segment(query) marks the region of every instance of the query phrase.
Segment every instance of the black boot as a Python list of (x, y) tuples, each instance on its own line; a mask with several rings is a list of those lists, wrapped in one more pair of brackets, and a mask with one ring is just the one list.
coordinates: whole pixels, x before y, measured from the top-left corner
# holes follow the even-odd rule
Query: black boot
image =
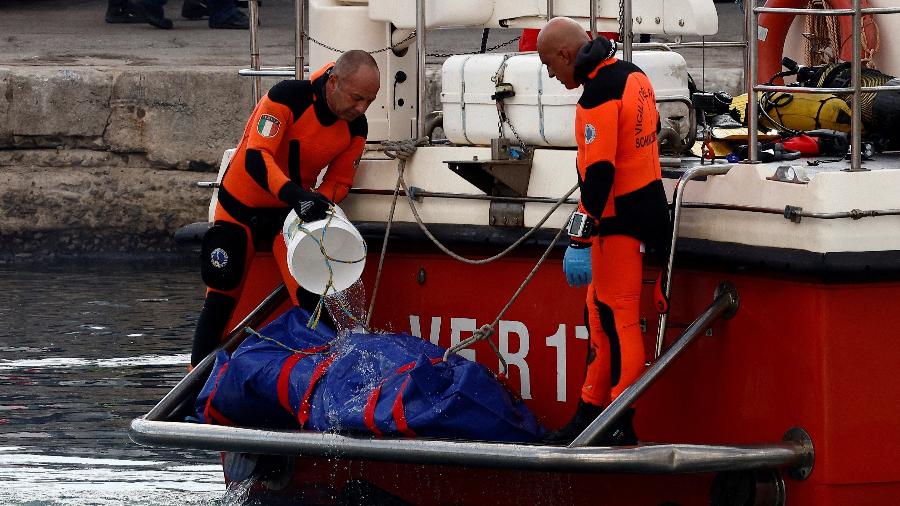
[[(545, 436), (543, 442), (556, 445), (568, 444), (584, 431), (604, 409), (599, 406), (580, 400), (575, 414), (570, 422), (564, 427)], [(594, 442), (593, 446), (632, 446), (638, 444), (638, 440), (632, 424), (635, 409), (629, 408), (622, 413), (612, 424), (609, 429)]]
[(213, 29), (249, 29), (249, 17), (242, 12), (236, 9), (232, 9), (232, 12), (223, 16), (210, 16), (209, 27)]
[(628, 408), (615, 420), (611, 426), (602, 437), (594, 444), (598, 446), (633, 446), (638, 444), (638, 439), (632, 423), (635, 411), (633, 408)]
[(603, 411), (603, 407), (592, 404), (579, 399), (578, 407), (573, 417), (566, 425), (559, 429), (546, 435), (543, 439), (544, 443), (556, 445), (568, 444), (576, 437), (583, 432), (586, 427)]
[(162, 7), (157, 5), (148, 3), (141, 0), (128, 0), (129, 9), (130, 8), (143, 15), (148, 23), (153, 26), (162, 29), (170, 29), (173, 27), (173, 23), (170, 19), (166, 18)]
[(181, 13), (182, 17), (186, 19), (196, 20), (201, 19), (209, 15), (208, 5), (206, 0), (184, 0)]
[(148, 18), (140, 11), (129, 5), (126, 0), (109, 0), (108, 7), (105, 16), (106, 23), (146, 23)]

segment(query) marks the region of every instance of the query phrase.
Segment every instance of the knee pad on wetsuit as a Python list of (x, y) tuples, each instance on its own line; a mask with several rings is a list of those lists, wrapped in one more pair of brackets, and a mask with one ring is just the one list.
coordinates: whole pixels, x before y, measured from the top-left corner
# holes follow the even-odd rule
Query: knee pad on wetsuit
[(207, 295), (199, 317), (193, 341), (192, 349), (191, 364), (196, 365), (205, 357), (219, 346), (227, 330), (226, 328), (236, 304), (236, 300), (232, 297), (221, 293), (210, 291)]
[(218, 290), (227, 291), (236, 288), (240, 285), (245, 269), (247, 245), (248, 240), (246, 230), (238, 224), (222, 221), (217, 221), (205, 234), (201, 248), (201, 275), (204, 282), (208, 287)]
[(611, 386), (615, 386), (619, 383), (621, 376), (621, 345), (620, 338), (616, 324), (615, 314), (613, 310), (610, 306), (595, 297), (594, 304), (599, 316), (599, 322), (602, 330), (609, 342), (609, 361), (611, 380)]

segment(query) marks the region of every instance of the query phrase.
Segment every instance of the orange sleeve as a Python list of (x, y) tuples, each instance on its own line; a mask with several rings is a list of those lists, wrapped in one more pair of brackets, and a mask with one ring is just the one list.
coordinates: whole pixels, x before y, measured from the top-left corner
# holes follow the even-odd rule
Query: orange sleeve
[(616, 169), (615, 164), (619, 140), (618, 135), (620, 101), (608, 101), (588, 109), (579, 108), (580, 118), (579, 124), (583, 125), (582, 131), (578, 133), (579, 142), (583, 142), (583, 154), (578, 167), (581, 186), (581, 195), (579, 209), (598, 220), (602, 215), (611, 191)]
[(343, 151), (330, 163), (322, 182), (316, 191), (337, 204), (344, 199), (353, 183), (358, 163), (365, 146), (365, 137), (353, 136), (348, 147)]
[(283, 104), (272, 101), (266, 96), (260, 102), (255, 110), (251, 119), (250, 131), (247, 143), (245, 166), (248, 173), (256, 183), (277, 198), (281, 190), (290, 180), (284, 167), (279, 167), (275, 160), (275, 156), (287, 130), (293, 119), (290, 108)]

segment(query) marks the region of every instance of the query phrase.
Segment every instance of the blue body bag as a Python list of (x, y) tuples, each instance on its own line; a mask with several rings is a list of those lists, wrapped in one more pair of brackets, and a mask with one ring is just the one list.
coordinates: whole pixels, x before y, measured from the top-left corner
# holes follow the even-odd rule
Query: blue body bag
[(532, 443), (540, 439), (544, 431), (523, 402), (515, 397), (483, 366), (455, 355), (443, 362), (444, 349), (420, 338), (406, 334), (349, 333), (338, 337), (321, 323), (315, 331), (307, 328), (308, 313), (294, 307), (254, 335), (249, 336), (231, 356), (220, 350), (209, 378), (197, 400), (197, 416), (202, 422), (260, 428), (297, 429), (373, 434), (377, 436), (415, 436)]

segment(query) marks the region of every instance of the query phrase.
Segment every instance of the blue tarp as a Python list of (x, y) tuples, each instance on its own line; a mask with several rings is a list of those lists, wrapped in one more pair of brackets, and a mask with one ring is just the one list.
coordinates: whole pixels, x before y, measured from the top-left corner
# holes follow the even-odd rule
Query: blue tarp
[(315, 332), (307, 328), (308, 313), (295, 307), (259, 331), (259, 336), (249, 336), (230, 358), (225, 351), (218, 351), (215, 365), (208, 381), (197, 400), (197, 416), (203, 422), (250, 427), (350, 432), (392, 436), (416, 436), (499, 441), (533, 442), (539, 440), (543, 431), (533, 415), (521, 401), (515, 397), (483, 366), (455, 355), (446, 362), (441, 360), (445, 349), (419, 338), (403, 333), (349, 333), (338, 337), (321, 323)]

